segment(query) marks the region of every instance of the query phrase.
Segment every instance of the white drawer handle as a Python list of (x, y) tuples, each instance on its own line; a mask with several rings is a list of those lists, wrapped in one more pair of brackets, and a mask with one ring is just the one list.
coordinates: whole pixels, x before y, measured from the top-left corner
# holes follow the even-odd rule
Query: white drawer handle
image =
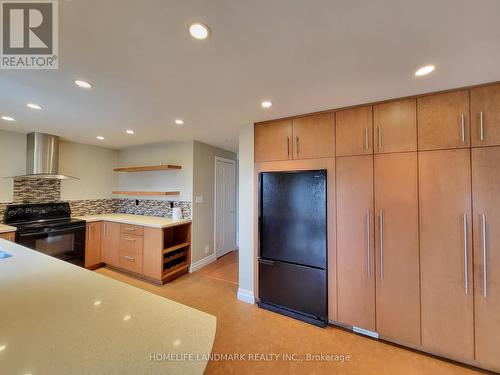
[(124, 256), (125, 259), (133, 261), (134, 259), (135, 261), (135, 257), (129, 256)]

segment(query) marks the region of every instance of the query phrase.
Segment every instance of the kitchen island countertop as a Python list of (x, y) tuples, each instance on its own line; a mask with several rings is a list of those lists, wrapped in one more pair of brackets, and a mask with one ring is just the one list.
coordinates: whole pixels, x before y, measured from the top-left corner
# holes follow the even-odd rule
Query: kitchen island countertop
[(106, 221), (119, 223), (132, 225), (136, 225), (157, 228), (163, 228), (175, 226), (189, 223), (192, 221), (187, 219), (178, 220), (174, 220), (170, 218), (139, 215), (115, 213), (110, 214), (92, 215), (83, 216), (79, 216), (73, 217), (77, 219), (82, 219), (88, 222)]
[[(208, 356), (212, 349), (216, 327), (216, 318), (210, 315), (143, 290), (70, 264), (10, 242), (0, 239), (0, 250), (13, 256), (0, 260), (0, 354), (1, 372), (7, 374), (158, 374), (163, 373), (202, 374), (206, 366)], [(183, 357), (186, 353), (191, 357)]]

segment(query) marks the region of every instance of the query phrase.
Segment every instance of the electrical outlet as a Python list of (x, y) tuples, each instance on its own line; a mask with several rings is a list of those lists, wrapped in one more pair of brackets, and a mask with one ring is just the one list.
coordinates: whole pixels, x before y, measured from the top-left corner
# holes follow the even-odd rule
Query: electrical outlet
[(208, 254), (210, 250), (209, 245), (206, 245), (204, 249), (205, 254)]

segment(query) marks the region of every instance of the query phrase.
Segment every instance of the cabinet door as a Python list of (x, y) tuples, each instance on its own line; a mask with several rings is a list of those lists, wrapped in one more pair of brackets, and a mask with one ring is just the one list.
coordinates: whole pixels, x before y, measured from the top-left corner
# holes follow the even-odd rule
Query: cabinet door
[(293, 120), (293, 141), (294, 139), (293, 156), (294, 159), (305, 159), (329, 157), (335, 156), (334, 130), (334, 117), (333, 113), (320, 114), (298, 118)]
[(375, 284), (373, 246), (373, 155), (346, 157), (337, 158), (337, 188), (336, 192), (337, 202), (337, 240), (338, 320), (345, 324), (375, 331)]
[(118, 267), (120, 266), (119, 261), (119, 253), (120, 231), (120, 224), (116, 223), (108, 222), (103, 222), (102, 239), (102, 244), (101, 248), (102, 254), (102, 262)]
[(369, 154), (373, 154), (372, 129), (373, 131), (372, 116), (372, 106), (366, 106), (357, 108), (339, 111), (335, 113), (336, 139), (336, 156), (343, 156)]
[(416, 99), (405, 100), (381, 104), (373, 107), (374, 125), (374, 153), (384, 153), (413, 151), (417, 151), (417, 135), (416, 112)]
[(500, 84), (496, 84), (470, 89), (471, 113), (471, 128), (472, 146), (485, 146), (500, 145)]
[(101, 263), (101, 238), (102, 222), (94, 222), (86, 224), (86, 234), (87, 234), (85, 250), (85, 267), (91, 267)]
[(377, 224), (375, 234), (375, 254), (377, 275), (376, 284), (376, 304), (377, 332), (387, 338), (391, 338), (403, 343), (415, 345), (420, 345), (420, 290), (419, 267), (418, 217), (417, 152), (397, 153), (375, 156), (374, 165), (375, 218)]
[(475, 300), (475, 328), (476, 360), (481, 363), (500, 370), (500, 346), (498, 342), (500, 335), (500, 201), (498, 197), (500, 182), (500, 147), (489, 147), (472, 149), (472, 181), (474, 214), (473, 218), (474, 226), (474, 240), (475, 288), (474, 292)]
[(422, 345), (430, 351), (461, 360), (472, 360), (474, 356), (473, 285), (472, 275), (471, 222), (471, 188), (470, 149), (461, 150), (432, 151), (419, 153), (419, 204), (421, 283)]
[(15, 242), (15, 232), (6, 232), (8, 233), (4, 233), (0, 234), (0, 238), (13, 242)]
[(284, 120), (267, 123), (256, 124), (254, 130), (255, 158), (255, 162), (274, 161), (292, 159), (292, 120)]
[(460, 90), (451, 92), (421, 97), (417, 99), (418, 124), (418, 146), (419, 150), (430, 150), (441, 149), (462, 148), (470, 146), (469, 96), (469, 90)]

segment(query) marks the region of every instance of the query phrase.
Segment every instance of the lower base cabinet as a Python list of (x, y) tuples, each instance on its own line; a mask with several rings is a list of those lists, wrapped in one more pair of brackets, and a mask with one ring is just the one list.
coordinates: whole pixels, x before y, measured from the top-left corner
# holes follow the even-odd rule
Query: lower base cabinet
[(103, 222), (102, 242), (101, 249), (102, 258), (101, 260), (103, 263), (118, 267), (120, 266), (120, 256), (119, 252), (120, 238), (120, 224), (111, 222)]
[(86, 226), (85, 256), (85, 267), (91, 268), (96, 266), (101, 263), (101, 249), (102, 227), (102, 222), (94, 222), (92, 223), (87, 223)]
[(466, 361), (474, 361), (474, 325), (473, 302), (472, 245), (471, 198), (471, 149), (462, 150), (428, 151), (419, 153), (420, 250), (421, 278), (422, 347), (426, 350), (455, 359)]
[(8, 232), (6, 233), (2, 233), (0, 234), (0, 238), (13, 242), (15, 242), (15, 232)]

